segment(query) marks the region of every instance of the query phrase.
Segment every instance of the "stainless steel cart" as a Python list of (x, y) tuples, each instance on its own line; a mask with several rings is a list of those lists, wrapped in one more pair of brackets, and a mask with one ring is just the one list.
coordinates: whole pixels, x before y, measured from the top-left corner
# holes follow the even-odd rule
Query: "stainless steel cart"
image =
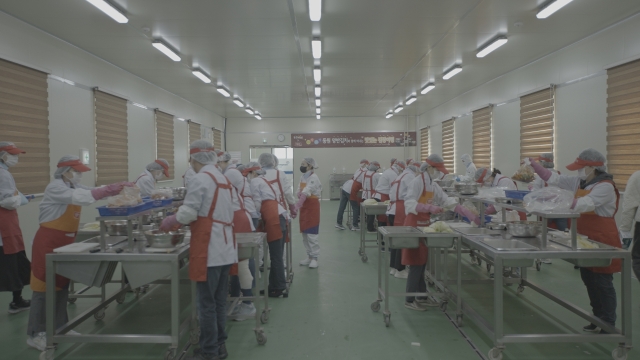
[[(366, 248), (378, 248), (377, 245), (366, 246), (367, 243), (374, 243), (379, 242), (378, 237), (376, 232), (376, 239), (367, 239), (366, 236), (367, 232), (366, 217), (368, 215), (384, 215), (386, 212), (388, 207), (385, 203), (380, 203), (369, 205), (365, 205), (364, 203), (360, 203), (360, 244), (358, 253), (361, 257), (362, 262), (368, 262), (368, 257), (366, 254)], [(374, 226), (378, 227), (377, 226), (377, 216), (374, 222)]]

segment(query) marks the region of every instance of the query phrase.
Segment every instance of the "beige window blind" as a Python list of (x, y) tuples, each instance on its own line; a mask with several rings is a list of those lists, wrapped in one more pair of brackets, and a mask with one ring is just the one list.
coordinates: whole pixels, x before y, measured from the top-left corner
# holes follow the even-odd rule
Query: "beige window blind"
[(127, 112), (127, 100), (95, 89), (94, 95), (96, 150), (96, 163), (95, 167), (96, 175), (96, 186), (99, 186), (121, 181), (126, 181), (128, 178), (128, 135)]
[(640, 59), (608, 70), (607, 89), (607, 169), (614, 177), (615, 182), (618, 188), (623, 191), (631, 174), (640, 169), (640, 148), (637, 143), (640, 135)]
[(553, 86), (547, 89), (523, 96), (520, 99), (520, 158), (529, 157), (536, 157), (545, 152), (549, 152), (553, 153), (554, 145), (554, 128), (555, 106), (555, 91)]
[(217, 129), (213, 128), (213, 142), (214, 148), (219, 149), (225, 149), (223, 148), (222, 139), (222, 131)]
[(442, 123), (442, 155), (446, 169), (453, 174), (454, 170), (454, 119), (450, 119)]
[(420, 160), (423, 161), (429, 156), (429, 129), (430, 128), (427, 127), (420, 129)]
[(175, 163), (174, 154), (174, 116), (170, 114), (157, 110), (155, 111), (156, 127), (156, 136), (157, 158), (162, 158), (167, 160), (170, 164), (169, 171), (169, 180), (174, 179), (174, 167)]
[(478, 168), (482, 167), (491, 168), (491, 143), (492, 112), (493, 106), (489, 106), (472, 112), (472, 125), (473, 131), (472, 135), (473, 149), (473, 159), (474, 163)]
[(201, 131), (201, 125), (190, 120), (188, 121), (188, 125), (189, 145), (193, 142), (202, 138)]
[(25, 194), (32, 194), (43, 193), (50, 180), (48, 96), (47, 74), (42, 72), (6, 61), (0, 59), (0, 140), (13, 142), (18, 147), (27, 153), (20, 155), (19, 163), (10, 169), (16, 183), (18, 190)]

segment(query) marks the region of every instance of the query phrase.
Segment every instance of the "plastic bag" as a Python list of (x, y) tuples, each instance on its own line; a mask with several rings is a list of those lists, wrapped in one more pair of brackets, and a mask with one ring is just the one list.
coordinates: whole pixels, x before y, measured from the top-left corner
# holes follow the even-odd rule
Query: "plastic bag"
[(159, 188), (161, 189), (156, 189), (152, 191), (150, 195), (151, 199), (156, 200), (161, 200), (173, 198), (173, 193), (172, 189), (168, 188)]
[(531, 182), (535, 179), (535, 173), (533, 168), (529, 165), (522, 165), (516, 172), (512, 177), (512, 179), (518, 181), (526, 183), (530, 183)]
[(524, 205), (528, 212), (532, 212), (536, 211), (543, 212), (566, 212), (570, 211), (574, 198), (574, 193), (570, 191), (550, 186), (531, 192), (524, 197)]
[(476, 207), (474, 203), (469, 200), (465, 200), (462, 205), (462, 206), (476, 215), (479, 215), (479, 211)]
[(120, 194), (115, 196), (109, 197), (107, 205), (109, 207), (123, 207), (134, 206), (143, 202), (140, 195), (140, 189), (136, 186), (131, 187), (124, 187)]
[(477, 197), (484, 199), (489, 199), (493, 200), (497, 197), (505, 197), (505, 189), (507, 188), (498, 187), (494, 187), (488, 188), (482, 187), (484, 188), (480, 188)]
[(436, 233), (452, 233), (454, 232), (449, 225), (442, 221), (438, 221), (430, 225), (430, 227), (434, 229)]

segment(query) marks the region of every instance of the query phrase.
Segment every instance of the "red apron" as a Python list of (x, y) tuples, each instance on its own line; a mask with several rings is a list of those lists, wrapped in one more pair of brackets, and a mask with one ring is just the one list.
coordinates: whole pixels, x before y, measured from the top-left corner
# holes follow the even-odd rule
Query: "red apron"
[[(190, 224), (191, 232), (190, 250), (189, 259), (190, 263), (189, 268), (189, 276), (192, 281), (197, 281), (202, 282), (207, 280), (207, 270), (208, 252), (213, 223), (219, 223), (226, 227), (233, 227), (233, 223), (229, 223), (217, 220), (213, 216), (217, 204), (219, 189), (228, 190), (233, 198), (232, 185), (228, 182), (224, 184), (220, 184), (212, 174), (208, 172), (204, 172), (212, 179), (217, 186), (214, 195), (207, 218), (199, 216), (196, 220)], [(226, 231), (223, 231), (225, 238), (225, 243), (227, 242)], [(235, 232), (233, 240), (235, 245)]]
[[(378, 218), (378, 222), (386, 223), (388, 222), (388, 218), (387, 215), (378, 215), (377, 220)], [(390, 200), (390, 196), (388, 194), (384, 194), (380, 193), (380, 199), (383, 204), (386, 201)], [(388, 224), (388, 226), (392, 226), (392, 224)]]
[[(266, 182), (274, 194), (274, 197), (278, 198), (277, 194), (272, 185), (277, 182), (280, 192), (280, 196), (278, 200), (263, 200), (260, 211), (263, 219), (263, 228), (267, 235), (267, 241), (272, 242), (280, 239), (283, 237), (282, 230), (280, 226), (280, 216), (278, 206), (279, 204), (286, 210), (288, 208), (284, 199), (283, 190), (279, 178), (279, 171), (276, 171), (277, 176), (275, 180), (269, 181), (262, 177), (261, 179)], [(284, 242), (290, 242), (290, 227), (287, 221), (287, 237)]]
[[(46, 254), (53, 253), (54, 249), (74, 243), (79, 226), (81, 210), (81, 206), (77, 205), (67, 205), (66, 210), (60, 218), (49, 222), (41, 223), (39, 228), (34, 238), (32, 249), (31, 278), (30, 284), (33, 291), (42, 292), (46, 292)], [(69, 279), (56, 274), (56, 290), (60, 290), (69, 284)]]
[(14, 254), (25, 250), (22, 233), (20, 227), (17, 210), (8, 210), (0, 207), (0, 234), (3, 244), (3, 253), (6, 255)]
[(391, 203), (395, 205), (395, 209), (394, 223), (389, 226), (403, 226), (404, 224), (406, 215), (404, 205), (404, 200), (399, 200), (399, 193), (400, 185), (402, 178), (407, 174), (404, 174), (398, 178), (391, 183), (390, 188), (391, 188), (396, 184), (398, 184), (396, 191), (396, 201)]
[(357, 180), (359, 176), (366, 170), (360, 169), (358, 174), (354, 176), (353, 181), (354, 179), (352, 186), (350, 194), (350, 201), (360, 201), (362, 200), (357, 198), (357, 194), (362, 188), (362, 183)]
[[(402, 256), (401, 263), (404, 265), (422, 265), (426, 264), (428, 256), (428, 249), (421, 240), (417, 249), (402, 249)], [(407, 214), (404, 226), (410, 226), (414, 227), (419, 226), (424, 227), (430, 224), (430, 213), (419, 213), (416, 215), (412, 213)], [(432, 192), (423, 191), (417, 203), (427, 204), (431, 203), (434, 195), (434, 193)], [(423, 175), (423, 182), (424, 180), (424, 172)]]
[[(618, 229), (614, 218), (618, 208), (620, 195), (613, 181), (606, 180), (599, 183), (609, 183), (613, 185), (617, 197), (616, 204), (616, 210), (613, 217), (603, 217), (598, 215), (594, 212), (582, 213), (577, 222), (577, 232), (586, 236), (590, 239), (617, 248), (621, 248), (621, 245), (618, 234)], [(611, 265), (607, 267), (593, 267), (587, 268), (595, 273), (613, 274), (621, 271), (621, 259), (613, 259)], [(579, 189), (575, 194), (576, 199), (583, 197), (589, 194), (592, 190), (585, 190)]]
[[(234, 212), (233, 226), (234, 234), (243, 233), (252, 233), (253, 231), (249, 220), (250, 216), (246, 210), (244, 206), (244, 202), (243, 198), (239, 196), (240, 209)], [(232, 265), (230, 271), (230, 275), (238, 275), (238, 264), (236, 263)], [(238, 258), (239, 261), (246, 260)]]
[(373, 176), (376, 174), (373, 171), (369, 177), (367, 171), (364, 175), (364, 179), (363, 182), (365, 185), (368, 181), (368, 185), (369, 185), (367, 190), (363, 190), (363, 199), (369, 199), (373, 198), (376, 193), (373, 184)]
[[(316, 195), (312, 195), (307, 197), (300, 210), (299, 218), (300, 230), (301, 233), (314, 234), (318, 234), (319, 227), (320, 221), (320, 204), (319, 199)], [(302, 191), (306, 188), (306, 183), (300, 183), (300, 190)]]

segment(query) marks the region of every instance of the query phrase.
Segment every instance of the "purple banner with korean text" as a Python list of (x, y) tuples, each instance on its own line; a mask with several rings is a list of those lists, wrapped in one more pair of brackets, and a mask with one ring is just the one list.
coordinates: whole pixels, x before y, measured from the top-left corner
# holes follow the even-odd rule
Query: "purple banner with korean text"
[(331, 148), (354, 147), (392, 147), (417, 146), (416, 136), (416, 132), (373, 132), (369, 133), (321, 133), (299, 134), (291, 134), (292, 148)]

